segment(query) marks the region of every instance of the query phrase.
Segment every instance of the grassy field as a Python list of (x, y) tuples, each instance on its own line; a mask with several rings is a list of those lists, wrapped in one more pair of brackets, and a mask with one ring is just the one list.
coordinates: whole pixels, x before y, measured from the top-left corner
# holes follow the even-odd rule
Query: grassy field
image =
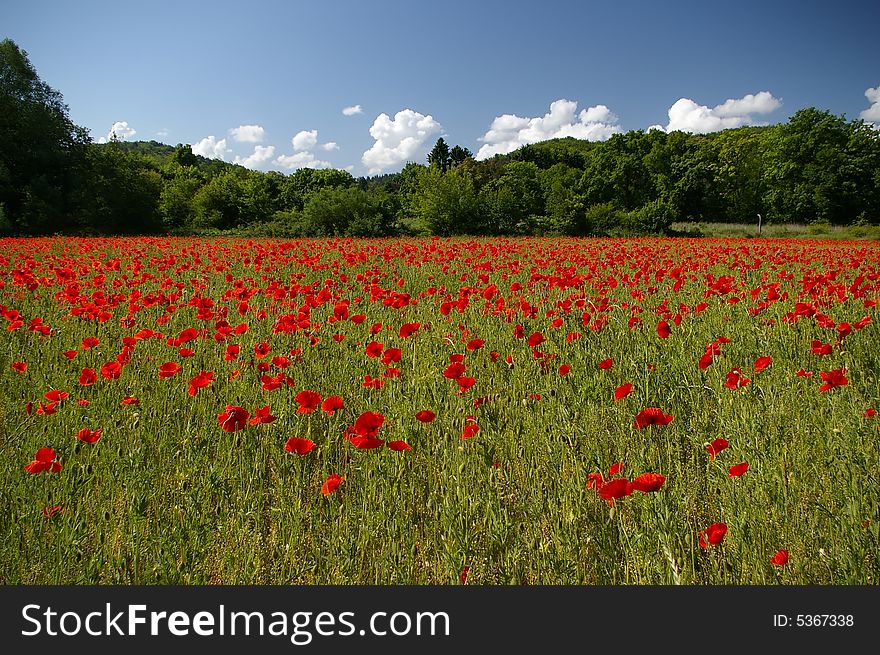
[(872, 242), (750, 239), (434, 239), (415, 240), (43, 239), (0, 240), (0, 582), (7, 584), (435, 584), (877, 584), (880, 580), (880, 458), (876, 303), (880, 295), (880, 245)]
[(695, 222), (677, 222), (672, 225), (672, 233), (697, 237), (726, 238), (785, 238), (831, 240), (847, 240), (880, 239), (880, 226), (870, 225), (831, 225), (827, 223), (801, 224), (763, 224), (759, 230), (757, 223), (717, 223)]

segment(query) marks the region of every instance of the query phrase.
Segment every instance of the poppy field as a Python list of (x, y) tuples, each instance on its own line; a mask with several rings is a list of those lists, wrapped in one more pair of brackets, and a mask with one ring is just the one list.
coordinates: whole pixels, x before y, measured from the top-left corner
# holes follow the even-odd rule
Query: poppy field
[(0, 239), (0, 583), (9, 584), (877, 584), (880, 580), (880, 416), (880, 352), (875, 314), (880, 292), (880, 244), (873, 242), (725, 239), (375, 239), (267, 240), (164, 238), (96, 239)]

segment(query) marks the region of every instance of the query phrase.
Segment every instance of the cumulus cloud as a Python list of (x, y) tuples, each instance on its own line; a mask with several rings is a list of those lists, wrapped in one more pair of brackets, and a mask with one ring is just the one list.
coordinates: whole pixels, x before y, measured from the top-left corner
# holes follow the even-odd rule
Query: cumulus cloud
[(265, 136), (265, 132), (264, 128), (258, 125), (240, 125), (239, 127), (229, 129), (229, 133), (235, 142), (257, 143), (261, 143)]
[(541, 117), (530, 118), (507, 114), (496, 117), (485, 135), (479, 139), (485, 144), (477, 151), (476, 159), (481, 160), (500, 154), (506, 154), (525, 145), (555, 138), (571, 137), (593, 141), (605, 140), (615, 133), (620, 132), (621, 128), (617, 124), (619, 118), (604, 105), (597, 105), (583, 110), (576, 115), (577, 103), (563, 98), (550, 103), (550, 111)]
[(420, 155), (426, 140), (432, 135), (442, 131), (442, 126), (429, 115), (424, 115), (409, 108), (398, 112), (393, 119), (383, 112), (375, 120), (369, 131), (375, 141), (369, 150), (363, 153), (362, 162), (368, 169), (369, 174), (377, 174)]
[(227, 146), (226, 139), (220, 139), (219, 142), (213, 134), (204, 138), (192, 145), (192, 153), (203, 156), (208, 158), (225, 160), (231, 154), (231, 150)]
[(169, 132), (168, 128), (163, 128), (158, 131), (157, 130), (156, 136), (161, 137), (159, 138), (164, 138), (168, 137), (170, 132)]
[(335, 141), (334, 143), (333, 141), (322, 144), (321, 147), (323, 150), (328, 151), (339, 150), (339, 146)]
[(311, 150), (317, 143), (318, 130), (311, 130), (305, 131), (305, 130), (297, 133), (291, 140), (295, 151), (300, 151)]
[(313, 153), (305, 151), (300, 151), (290, 155), (282, 155), (273, 160), (278, 165), (291, 170), (303, 168), (309, 168), (318, 169), (331, 167), (331, 163), (327, 161), (317, 159)]
[(680, 131), (695, 133), (707, 133), (749, 125), (760, 125), (752, 114), (768, 114), (781, 106), (781, 101), (773, 96), (770, 92), (763, 91), (756, 94), (749, 94), (739, 99), (729, 99), (713, 108), (698, 104), (690, 98), (680, 98), (668, 110), (669, 123), (665, 128), (667, 132)]
[(256, 145), (253, 153), (246, 157), (235, 156), (234, 163), (251, 169), (256, 169), (260, 168), (271, 160), (274, 155), (275, 150), (275, 146), (266, 146)]
[(342, 109), (342, 113), (346, 116), (350, 116), (362, 113), (363, 109), (362, 109), (361, 105), (357, 104), (358, 105), (348, 106)]
[(98, 143), (106, 143), (114, 139), (114, 138), (121, 141), (132, 137), (138, 132), (130, 127), (127, 121), (116, 121), (110, 129), (106, 137), (101, 137), (98, 139)]
[(860, 118), (880, 129), (880, 85), (877, 86), (879, 87), (867, 89), (864, 94), (871, 104), (869, 108), (860, 112)]

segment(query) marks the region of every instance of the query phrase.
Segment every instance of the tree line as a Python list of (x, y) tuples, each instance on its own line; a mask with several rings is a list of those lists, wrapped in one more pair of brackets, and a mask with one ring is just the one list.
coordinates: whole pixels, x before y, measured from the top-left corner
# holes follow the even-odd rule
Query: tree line
[(86, 130), (72, 123), (61, 94), (42, 82), (24, 52), (9, 39), (0, 42), (0, 234), (235, 234), (258, 236), (512, 235), (604, 235), (665, 233), (675, 221), (754, 222), (759, 213), (765, 222), (877, 223), (880, 218), (880, 131), (860, 120), (850, 120), (813, 107), (796, 112), (787, 123), (763, 127), (745, 127), (702, 135), (658, 130), (618, 133), (602, 143), (558, 138), (478, 162), (467, 148), (438, 139), (425, 164), (410, 162), (397, 174), (356, 178), (342, 169), (301, 169), (289, 174), (256, 171), (195, 155), (189, 145), (170, 146), (152, 141), (93, 144)]

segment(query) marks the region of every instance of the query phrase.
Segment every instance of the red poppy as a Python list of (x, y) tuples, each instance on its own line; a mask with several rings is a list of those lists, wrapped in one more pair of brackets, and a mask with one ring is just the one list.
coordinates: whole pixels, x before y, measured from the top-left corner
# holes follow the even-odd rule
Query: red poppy
[(561, 376), (565, 376), (569, 373), (571, 366), (566, 364), (561, 366), (560, 366), (558, 370), (558, 374)]
[(770, 560), (770, 563), (775, 566), (783, 566), (787, 564), (789, 560), (789, 551), (785, 549), (779, 549)]
[(323, 400), (321, 404), (321, 408), (324, 413), (329, 416), (344, 407), (343, 399), (337, 395), (330, 396)]
[(191, 396), (196, 396), (199, 390), (208, 386), (212, 383), (214, 374), (213, 372), (200, 371), (196, 376), (189, 381), (189, 385), (187, 393)]
[(11, 368), (15, 371), (20, 374), (24, 374), (27, 369), (27, 363), (22, 361), (16, 361), (11, 364)]
[(402, 338), (407, 338), (417, 333), (421, 327), (421, 323), (407, 323), (402, 325), (399, 332), (399, 336)]
[(700, 547), (706, 549), (710, 545), (717, 545), (722, 542), (728, 530), (728, 528), (726, 524), (722, 522), (712, 524), (699, 533), (699, 543)]
[(49, 519), (53, 518), (57, 514), (63, 514), (65, 509), (60, 505), (56, 505), (49, 507), (44, 507), (42, 511), (43, 516)]
[(605, 483), (598, 487), (598, 495), (603, 499), (608, 501), (609, 505), (613, 506), (613, 500), (631, 495), (634, 487), (630, 481), (625, 478), (616, 478)]
[(412, 450), (411, 446), (406, 442), (402, 440), (394, 440), (386, 443), (387, 447), (393, 451), (405, 451)]
[(385, 418), (382, 413), (368, 411), (361, 414), (357, 419), (353, 427), (354, 432), (358, 435), (372, 438), (376, 437), (379, 428), (383, 425)]
[(820, 376), (823, 382), (819, 389), (820, 392), (825, 392), (833, 388), (847, 385), (849, 381), (846, 376), (845, 378), (846, 368), (839, 369), (827, 372), (820, 372)]
[(287, 452), (302, 455), (307, 454), (317, 445), (309, 439), (304, 438), (292, 437), (287, 440), (283, 449)]
[(126, 396), (121, 400), (121, 404), (126, 405), (135, 405), (140, 403), (139, 398), (132, 396)]
[(87, 428), (83, 428), (77, 433), (76, 438), (81, 441), (91, 444), (95, 443), (100, 437), (102, 433), (102, 429), (92, 430)]
[(459, 576), (459, 580), (462, 585), (467, 584), (468, 577), (470, 568), (469, 566), (464, 566)]
[(182, 369), (177, 363), (173, 362), (164, 362), (159, 368), (159, 378), (169, 378), (178, 373)]
[(705, 449), (710, 456), (713, 461), (717, 455), (724, 450), (729, 446), (728, 440), (721, 438), (717, 438), (711, 442), (711, 444), (707, 445)]
[(231, 344), (227, 346), (224, 355), (224, 361), (235, 361), (240, 351), (240, 346), (235, 344)]
[(262, 342), (256, 345), (254, 349), (255, 356), (258, 358), (262, 358), (267, 356), (271, 351), (271, 347), (268, 343)]
[(484, 345), (485, 341), (481, 339), (471, 339), (466, 345), (466, 350), (473, 351), (481, 349)]
[(365, 349), (365, 353), (367, 357), (374, 358), (378, 358), (382, 353), (384, 345), (375, 341), (372, 341), (366, 345)]
[(428, 423), (434, 421), (436, 417), (436, 413), (430, 410), (422, 410), (415, 413), (415, 418), (421, 422)]
[(614, 464), (610, 467), (608, 472), (609, 478), (614, 476), (618, 474), (623, 471), (625, 466), (624, 462), (619, 462)]
[(224, 412), (218, 414), (218, 421), (223, 431), (229, 432), (233, 432), (244, 429), (250, 416), (249, 412), (243, 408), (238, 406), (227, 405)]
[(103, 377), (108, 380), (118, 379), (121, 373), (122, 365), (116, 361), (111, 361), (101, 366), (100, 371)]
[(625, 398), (630, 395), (633, 389), (633, 385), (630, 383), (625, 383), (616, 388), (615, 393), (615, 401), (619, 401)]
[(462, 394), (470, 390), (475, 383), (475, 378), (471, 377), (460, 377), (455, 380), (459, 387), (459, 394)]
[(811, 343), (811, 352), (816, 355), (823, 356), (831, 355), (833, 351), (833, 348), (831, 344), (824, 344), (818, 340), (813, 340)]
[(459, 440), (465, 440), (474, 437), (478, 433), (480, 429), (478, 425), (473, 424), (466, 425)]
[(723, 384), (724, 387), (730, 389), (735, 389), (745, 387), (751, 381), (747, 378), (743, 377), (740, 369), (734, 368), (727, 374), (725, 382)]
[(598, 363), (598, 367), (603, 370), (607, 370), (613, 368), (613, 360), (610, 358), (608, 358), (603, 360)]
[(443, 376), (449, 379), (457, 379), (463, 375), (466, 369), (464, 365), (459, 362), (454, 362), (446, 367), (443, 371)]
[(669, 337), (671, 333), (670, 327), (667, 321), (661, 320), (657, 325), (657, 333), (659, 337), (664, 339)]
[(364, 376), (364, 381), (362, 384), (363, 388), (380, 389), (386, 382), (380, 378), (374, 378), (368, 374)]
[(62, 354), (69, 360), (73, 360), (79, 352), (75, 350), (67, 350), (69, 351), (64, 351)]
[(52, 448), (44, 447), (38, 450), (34, 456), (34, 460), (24, 467), (27, 472), (33, 474), (44, 472), (56, 473), (62, 470), (61, 464), (56, 461), (56, 453)]
[(863, 413), (863, 417), (868, 418), (873, 418), (877, 413), (873, 408), (869, 408)]
[(337, 490), (344, 480), (344, 477), (334, 473), (327, 477), (322, 486), (321, 493), (325, 496), (329, 495), (337, 491)]
[(597, 489), (604, 484), (604, 480), (602, 474), (598, 472), (593, 472), (588, 475), (588, 479), (587, 486), (588, 489)]
[(661, 409), (652, 407), (644, 409), (637, 414), (635, 420), (635, 428), (642, 429), (653, 425), (660, 426), (664, 426), (673, 421), (673, 416), (664, 413)]
[(52, 390), (44, 394), (45, 399), (54, 402), (60, 402), (65, 400), (69, 397), (69, 393), (65, 391)]
[(768, 356), (762, 356), (757, 359), (755, 363), (755, 372), (758, 373), (766, 368), (771, 365), (772, 361), (772, 357)]
[(634, 490), (644, 493), (656, 492), (664, 485), (666, 478), (662, 474), (650, 472), (646, 472), (638, 476), (632, 480), (632, 486)]
[(277, 417), (270, 414), (270, 408), (268, 405), (257, 409), (249, 422), (250, 425), (265, 424), (271, 423), (277, 419)]
[(296, 413), (311, 413), (318, 407), (322, 399), (320, 394), (314, 391), (308, 390), (298, 392), (294, 399), (299, 405)]
[(82, 342), (81, 345), (83, 349), (88, 349), (96, 347), (100, 344), (100, 340), (95, 337), (85, 337)]
[(712, 352), (706, 352), (700, 359), (698, 365), (700, 369), (704, 370), (708, 368), (713, 362), (714, 356)]
[(79, 377), (79, 384), (82, 386), (89, 386), (95, 384), (97, 381), (97, 375), (94, 369), (83, 368), (81, 373)]
[(749, 462), (744, 462), (733, 466), (729, 468), (729, 478), (738, 477), (742, 475), (749, 470)]
[(528, 338), (527, 342), (530, 347), (534, 349), (541, 344), (545, 342), (545, 338), (541, 332), (536, 331), (531, 334)]
[(402, 350), (395, 348), (389, 348), (384, 351), (381, 361), (382, 363), (387, 365), (399, 362), (401, 358), (402, 354)]
[(796, 375), (799, 377), (812, 378), (815, 374), (811, 371), (806, 371), (806, 370), (802, 368), (797, 371)]

